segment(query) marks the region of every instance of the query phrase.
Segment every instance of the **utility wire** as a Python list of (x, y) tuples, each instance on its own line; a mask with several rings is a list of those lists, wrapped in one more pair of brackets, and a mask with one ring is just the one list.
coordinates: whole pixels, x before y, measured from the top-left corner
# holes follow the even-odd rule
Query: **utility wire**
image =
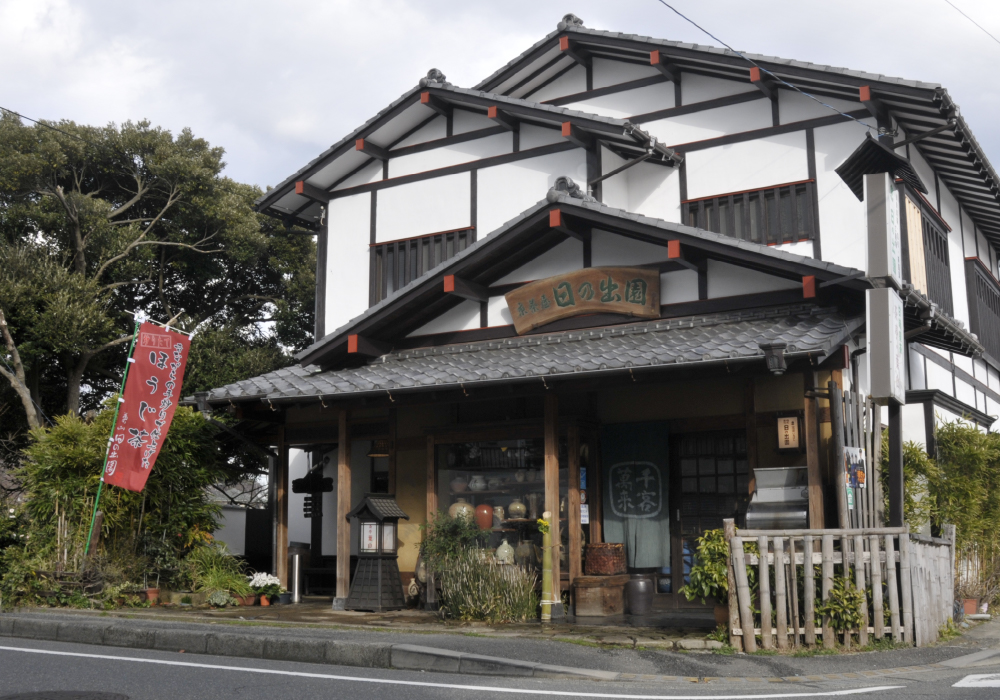
[(859, 124), (878, 135), (882, 134), (878, 129), (842, 111), (783, 79), (760, 65), (741, 52), (733, 48), (675, 8), (664, 0), (657, 0), (663, 5), (708, 36), (764, 73), (783, 85), (799, 93), (844, 117)]
[(82, 141), (90, 145), (96, 145), (84, 138), (77, 135), (51, 125), (45, 122), (33, 119), (19, 113), (13, 110), (0, 106), (0, 111), (6, 112), (33, 123)]
[(985, 33), (996, 42), (1000, 45), (1000, 40), (986, 29), (949, 0), (943, 0), (949, 5)]

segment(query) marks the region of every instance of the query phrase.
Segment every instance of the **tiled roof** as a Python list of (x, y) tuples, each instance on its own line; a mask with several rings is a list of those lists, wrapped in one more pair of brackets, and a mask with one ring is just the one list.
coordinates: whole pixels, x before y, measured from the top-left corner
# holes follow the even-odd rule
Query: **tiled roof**
[(565, 332), (389, 353), (362, 367), (324, 372), (317, 367), (296, 365), (211, 391), (209, 402), (300, 399), (438, 389), (466, 384), (499, 383), (536, 378), (583, 377), (644, 370), (665, 365), (700, 365), (764, 359), (761, 343), (787, 343), (786, 356), (825, 356), (864, 322), (861, 317), (848, 317), (836, 310), (804, 305), (781, 307), (639, 323), (616, 327)]

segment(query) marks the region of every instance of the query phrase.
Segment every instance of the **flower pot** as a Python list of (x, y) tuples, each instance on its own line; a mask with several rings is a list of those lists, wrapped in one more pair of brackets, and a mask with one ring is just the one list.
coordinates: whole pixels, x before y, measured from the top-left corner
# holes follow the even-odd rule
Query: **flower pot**
[(256, 604), (256, 595), (252, 594), (245, 596), (236, 596), (237, 601), (240, 606), (252, 606)]
[(145, 592), (146, 596), (146, 599), (152, 607), (158, 604), (160, 595), (160, 588), (147, 588)]
[(292, 597), (290, 592), (287, 592), (279, 594), (279, 604), (284, 605), (291, 604), (291, 597)]
[(265, 607), (271, 605), (270, 597), (265, 595), (261, 595), (260, 598), (260, 605)]
[(717, 626), (722, 625), (728, 625), (730, 618), (730, 613), (728, 604), (716, 603), (713, 610), (715, 621)]

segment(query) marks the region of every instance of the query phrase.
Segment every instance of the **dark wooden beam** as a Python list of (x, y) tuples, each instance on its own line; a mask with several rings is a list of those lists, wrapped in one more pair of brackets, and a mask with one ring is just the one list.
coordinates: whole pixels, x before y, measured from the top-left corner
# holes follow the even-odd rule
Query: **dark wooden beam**
[(369, 142), (363, 138), (356, 139), (355, 150), (378, 160), (385, 161), (389, 159), (389, 152), (385, 149)]
[(443, 279), (443, 289), (445, 293), (451, 294), (466, 299), (479, 302), (484, 302), (489, 300), (490, 292), (486, 286), (452, 275), (446, 275)]
[(668, 259), (677, 265), (684, 268), (697, 271), (699, 269), (698, 265), (694, 262), (687, 260), (680, 240), (672, 240), (668, 242)]
[(577, 146), (588, 150), (594, 146), (594, 139), (590, 136), (568, 121), (562, 123), (561, 130), (562, 136), (570, 142)]
[(355, 334), (348, 336), (347, 350), (348, 354), (355, 354), (370, 357), (379, 357), (385, 354), (391, 350), (391, 346), (385, 343), (379, 342), (361, 335)]
[(888, 109), (885, 106), (873, 93), (871, 87), (867, 85), (864, 85), (859, 88), (859, 100), (865, 107), (873, 117), (880, 121), (890, 121)]
[(330, 198), (329, 194), (320, 188), (310, 184), (302, 180), (296, 182), (295, 187), (295, 193), (308, 198), (317, 202), (323, 203), (324, 205), (329, 203)]
[(488, 106), (487, 113), (488, 118), (509, 131), (515, 132), (519, 131), (520, 122), (512, 117), (507, 113), (499, 110), (497, 106)]
[(421, 93), (420, 98), (420, 103), (426, 106), (442, 116), (449, 117), (452, 111), (451, 106), (445, 104), (433, 96), (427, 91)]
[(584, 242), (590, 241), (590, 228), (581, 231), (573, 228), (568, 225), (559, 209), (552, 209), (549, 213), (549, 225), (551, 229), (555, 229), (568, 236)]
[(773, 81), (763, 73), (759, 67), (754, 66), (750, 68), (750, 81), (755, 86), (770, 100), (776, 101), (778, 97), (777, 89)]
[(590, 54), (579, 46), (570, 41), (569, 36), (560, 37), (560, 49), (563, 55), (567, 56), (580, 65), (586, 67), (590, 65), (591, 59)]
[(650, 59), (650, 65), (655, 68), (669, 80), (678, 85), (681, 81), (681, 72), (679, 68), (670, 62), (663, 56), (659, 50), (654, 50), (649, 53)]

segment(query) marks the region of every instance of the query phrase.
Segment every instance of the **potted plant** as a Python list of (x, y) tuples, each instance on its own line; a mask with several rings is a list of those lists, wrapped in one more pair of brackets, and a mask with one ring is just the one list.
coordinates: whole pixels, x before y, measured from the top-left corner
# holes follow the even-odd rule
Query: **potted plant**
[(260, 598), (260, 602), (262, 606), (270, 605), (271, 598), (280, 594), (282, 590), (279, 577), (263, 572), (257, 572), (248, 577), (250, 587)]
[(214, 543), (195, 547), (184, 560), (185, 570), (195, 592), (207, 595), (219, 591), (223, 592), (232, 597), (250, 596), (254, 593), (243, 571), (245, 564), (229, 554), (224, 545), (220, 543)]
[(700, 597), (703, 603), (709, 598), (715, 598), (714, 614), (717, 624), (727, 624), (729, 620), (728, 593), (728, 578), (727, 573), (729, 548), (724, 538), (723, 529), (707, 530), (697, 541), (698, 545), (695, 556), (695, 560), (690, 571), (689, 582), (679, 590), (690, 601)]

